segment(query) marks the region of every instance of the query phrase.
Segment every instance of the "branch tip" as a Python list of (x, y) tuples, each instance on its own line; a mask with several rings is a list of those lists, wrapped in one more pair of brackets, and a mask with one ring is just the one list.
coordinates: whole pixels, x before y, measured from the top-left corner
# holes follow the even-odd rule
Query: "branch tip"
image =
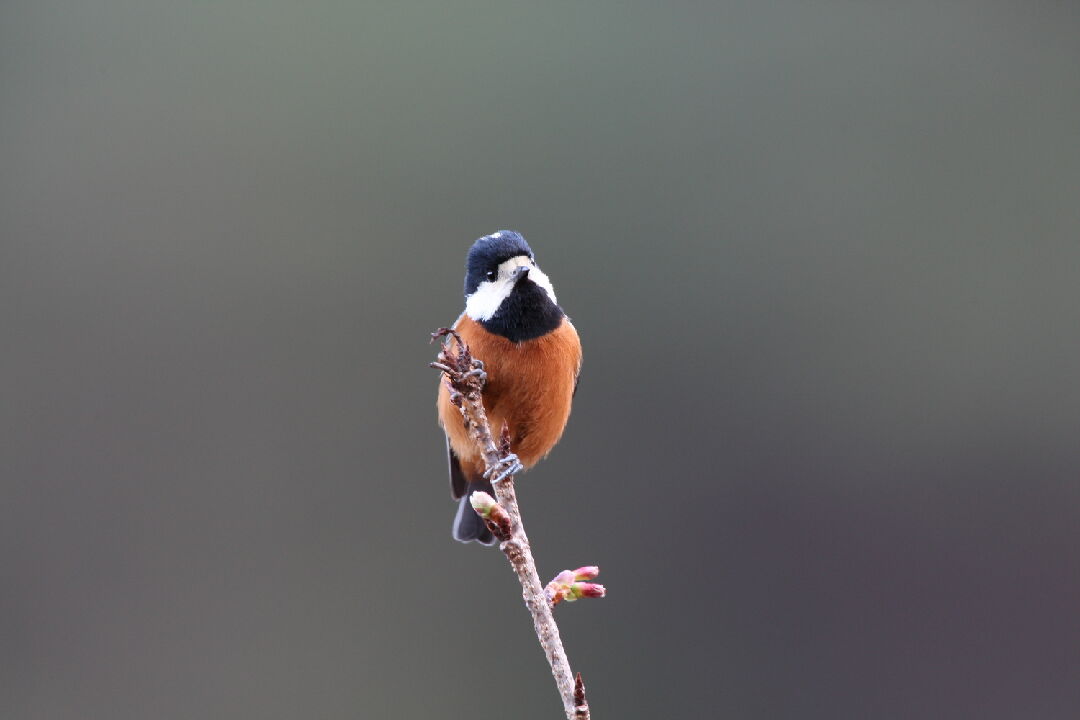
[(504, 457), (510, 455), (511, 439), (509, 428), (506, 422), (504, 421), (501, 429), (499, 447), (500, 455)]
[(579, 707), (586, 705), (585, 688), (581, 673), (577, 672), (575, 677), (574, 698), (575, 706)]

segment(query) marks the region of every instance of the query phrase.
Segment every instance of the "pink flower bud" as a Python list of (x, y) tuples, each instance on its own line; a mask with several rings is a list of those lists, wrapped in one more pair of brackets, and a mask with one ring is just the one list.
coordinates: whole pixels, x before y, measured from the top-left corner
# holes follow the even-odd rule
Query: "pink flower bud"
[(559, 573), (545, 588), (545, 592), (552, 605), (556, 605), (564, 600), (569, 602), (582, 598), (603, 598), (606, 593), (604, 586), (599, 584), (585, 581), (594, 579), (599, 574), (599, 568), (595, 566), (585, 566), (574, 570), (565, 570)]
[(571, 587), (571, 594), (565, 599), (572, 600), (582, 598), (603, 598), (606, 594), (606, 590), (603, 585), (589, 582), (576, 582)]
[(567, 585), (567, 586), (576, 580), (574, 572), (569, 570), (565, 570), (558, 573), (551, 582), (552, 584), (563, 585)]
[(584, 566), (573, 571), (574, 580), (581, 581), (586, 581), (595, 579), (599, 575), (599, 570), (598, 566)]

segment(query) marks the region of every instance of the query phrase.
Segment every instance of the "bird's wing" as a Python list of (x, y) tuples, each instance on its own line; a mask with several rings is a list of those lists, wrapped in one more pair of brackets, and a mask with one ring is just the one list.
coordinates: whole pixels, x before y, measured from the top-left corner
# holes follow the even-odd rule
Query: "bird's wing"
[(460, 461), (454, 452), (447, 436), (447, 451), (451, 496), (455, 501), (464, 496), (467, 490), (468, 482), (461, 467)]
[[(454, 500), (458, 500), (466, 494), (468, 483), (458, 458), (451, 447), (449, 437), (447, 437), (446, 442), (451, 495)], [(454, 322), (451, 327), (456, 329), (465, 315), (464, 311)]]

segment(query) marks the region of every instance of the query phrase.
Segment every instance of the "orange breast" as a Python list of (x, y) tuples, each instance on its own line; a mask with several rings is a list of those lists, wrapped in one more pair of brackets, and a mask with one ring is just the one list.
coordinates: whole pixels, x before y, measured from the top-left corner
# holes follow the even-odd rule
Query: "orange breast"
[[(482, 395), (494, 435), (498, 438), (505, 421), (511, 434), (511, 447), (526, 468), (531, 467), (549, 452), (561, 437), (570, 413), (571, 402), (582, 357), (579, 337), (571, 322), (566, 317), (557, 329), (541, 337), (517, 343), (489, 332), (468, 316), (463, 316), (455, 327), (476, 357), (484, 362), (488, 380)], [(484, 468), (482, 458), (465, 431), (458, 409), (451, 405), (445, 383), (440, 382), (437, 406), (440, 421), (469, 479), (479, 478)]]

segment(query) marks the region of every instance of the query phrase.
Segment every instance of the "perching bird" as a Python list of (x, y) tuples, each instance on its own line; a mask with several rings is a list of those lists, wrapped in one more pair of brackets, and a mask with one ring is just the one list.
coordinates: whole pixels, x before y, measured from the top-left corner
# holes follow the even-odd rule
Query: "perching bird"
[[(582, 360), (580, 340), (573, 325), (557, 303), (551, 282), (536, 264), (532, 250), (519, 233), (505, 230), (478, 239), (466, 255), (465, 310), (454, 326), (476, 358), (483, 362), (487, 380), (481, 397), (496, 438), (505, 422), (510, 432), (510, 449), (526, 470), (547, 455), (560, 438), (568, 420)], [(481, 454), (465, 430), (458, 409), (451, 404), (445, 383), (440, 382), (437, 404), (439, 421), (446, 434), (451, 494), (460, 503), (453, 524), (453, 537), (462, 542), (494, 543), (494, 537), (468, 503), (470, 494), (478, 489), (493, 493)]]

